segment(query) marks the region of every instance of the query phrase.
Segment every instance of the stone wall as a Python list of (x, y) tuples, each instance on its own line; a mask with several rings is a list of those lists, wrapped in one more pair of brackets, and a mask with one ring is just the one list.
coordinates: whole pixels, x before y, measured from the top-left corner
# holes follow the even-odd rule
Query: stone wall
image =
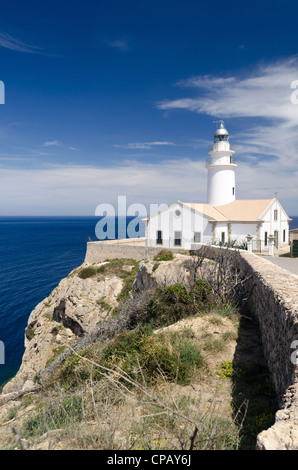
[[(279, 402), (280, 409), (276, 414), (276, 420), (273, 426), (259, 434), (257, 441), (257, 448), (264, 450), (298, 450), (298, 367), (296, 363), (296, 349), (298, 345), (298, 277), (274, 264), (265, 258), (239, 249), (236, 257), (230, 258), (231, 249), (225, 251), (233, 263), (236, 269), (240, 269), (247, 277), (245, 284), (245, 294), (246, 300), (243, 304), (245, 309), (258, 319), (264, 353)], [(215, 258), (218, 254), (219, 247), (208, 247), (206, 251), (208, 258)]]
[[(84, 264), (94, 264), (102, 262), (107, 259), (130, 258), (139, 261), (143, 259), (152, 260), (163, 248), (162, 246), (158, 247), (146, 247), (144, 238), (137, 238), (135, 239), (129, 239), (113, 240), (90, 242), (87, 243), (87, 247)], [(185, 250), (177, 248), (171, 248), (170, 250), (175, 253), (184, 252)]]

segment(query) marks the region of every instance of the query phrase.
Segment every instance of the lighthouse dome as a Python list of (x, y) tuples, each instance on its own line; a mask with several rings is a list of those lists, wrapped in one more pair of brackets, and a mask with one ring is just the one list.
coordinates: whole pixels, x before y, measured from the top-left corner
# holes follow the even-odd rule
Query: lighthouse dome
[(215, 132), (214, 135), (214, 141), (216, 142), (221, 141), (225, 141), (229, 140), (229, 134), (227, 130), (225, 129), (223, 121), (217, 121), (219, 122), (219, 126)]

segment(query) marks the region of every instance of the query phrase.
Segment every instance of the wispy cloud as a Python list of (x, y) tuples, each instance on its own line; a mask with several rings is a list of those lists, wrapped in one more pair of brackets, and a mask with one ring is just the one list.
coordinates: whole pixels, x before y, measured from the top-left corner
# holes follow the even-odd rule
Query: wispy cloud
[(238, 75), (227, 77), (218, 77), (210, 75), (195, 77), (180, 82), (176, 85), (186, 88), (194, 88), (197, 92), (197, 96), (172, 100), (165, 100), (157, 104), (159, 109), (187, 109), (194, 112), (207, 114), (213, 116), (223, 116), (227, 118), (240, 117), (259, 117), (269, 119), (277, 119), (289, 125), (298, 125), (298, 117), (297, 108), (290, 100), (292, 91), (290, 87), (293, 80), (298, 79), (298, 59), (296, 57), (271, 64), (258, 66), (246, 75)]
[(80, 150), (76, 147), (69, 145), (63, 144), (61, 141), (57, 140), (54, 140), (50, 141), (46, 141), (40, 145), (43, 147), (62, 147), (66, 149), (68, 149), (72, 151), (76, 151)]
[(134, 142), (126, 144), (115, 144), (114, 146), (115, 148), (130, 149), (142, 149), (149, 150), (156, 146), (172, 146), (176, 145), (172, 142), (164, 141), (156, 141), (152, 142)]
[(128, 40), (124, 38), (120, 38), (122, 39), (119, 39), (111, 41), (107, 41), (107, 45), (112, 48), (117, 49), (123, 52), (127, 52), (129, 48), (128, 44)]
[(56, 146), (56, 147), (61, 145), (61, 142), (58, 140), (54, 140), (50, 141), (47, 141), (42, 144), (43, 147), (49, 147)]
[(24, 42), (6, 33), (0, 33), (0, 47), (1, 47), (15, 51), (29, 53), (34, 54), (43, 53), (43, 49), (37, 46), (31, 45)]

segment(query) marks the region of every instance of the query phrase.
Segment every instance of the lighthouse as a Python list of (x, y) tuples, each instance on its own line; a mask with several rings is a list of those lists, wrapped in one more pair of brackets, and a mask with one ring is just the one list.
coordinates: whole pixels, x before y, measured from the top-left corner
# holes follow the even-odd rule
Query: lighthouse
[(218, 127), (214, 135), (214, 143), (209, 148), (209, 157), (206, 162), (206, 167), (208, 171), (207, 194), (207, 203), (213, 206), (220, 206), (234, 202), (236, 197), (235, 178), (235, 171), (237, 167), (234, 156), (235, 153), (234, 148), (229, 141), (229, 132), (225, 129), (223, 121), (218, 121)]

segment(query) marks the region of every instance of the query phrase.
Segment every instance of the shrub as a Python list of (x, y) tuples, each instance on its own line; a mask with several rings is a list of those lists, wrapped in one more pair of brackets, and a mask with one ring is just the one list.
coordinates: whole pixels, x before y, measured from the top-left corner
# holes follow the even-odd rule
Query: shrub
[(211, 296), (212, 289), (210, 285), (207, 281), (200, 279), (196, 281), (195, 285), (192, 289), (194, 296), (196, 304), (199, 306), (205, 305), (209, 300), (210, 294)]
[(204, 307), (210, 304), (212, 289), (208, 282), (202, 280), (198, 280), (193, 288), (188, 290), (185, 286), (178, 284), (172, 285), (165, 288), (159, 287), (156, 288), (147, 303), (143, 317), (143, 323), (150, 323), (154, 327), (166, 326), (182, 319), (196, 314)]
[(191, 300), (190, 295), (185, 286), (184, 286), (180, 284), (175, 284), (177, 285), (172, 285), (165, 288), (161, 294), (161, 297), (163, 301), (168, 302), (174, 304), (179, 302), (182, 303), (187, 304), (191, 302)]
[(173, 260), (174, 256), (172, 252), (169, 250), (164, 249), (160, 251), (154, 258), (155, 261), (166, 261)]
[[(152, 329), (148, 326), (143, 326), (133, 331), (121, 333), (104, 348), (98, 362), (102, 366), (116, 371), (120, 369), (135, 380), (138, 380), (140, 372), (148, 384), (153, 383), (157, 378), (161, 371), (166, 379), (170, 381), (176, 381), (184, 385), (189, 384), (195, 370), (201, 366), (203, 362), (199, 348), (192, 340), (182, 334), (175, 333), (153, 334)], [(100, 368), (94, 374), (93, 378), (99, 380), (103, 377)]]
[(82, 279), (86, 279), (90, 277), (95, 276), (97, 273), (97, 269), (93, 266), (88, 266), (90, 267), (83, 268), (78, 274), (78, 276)]

